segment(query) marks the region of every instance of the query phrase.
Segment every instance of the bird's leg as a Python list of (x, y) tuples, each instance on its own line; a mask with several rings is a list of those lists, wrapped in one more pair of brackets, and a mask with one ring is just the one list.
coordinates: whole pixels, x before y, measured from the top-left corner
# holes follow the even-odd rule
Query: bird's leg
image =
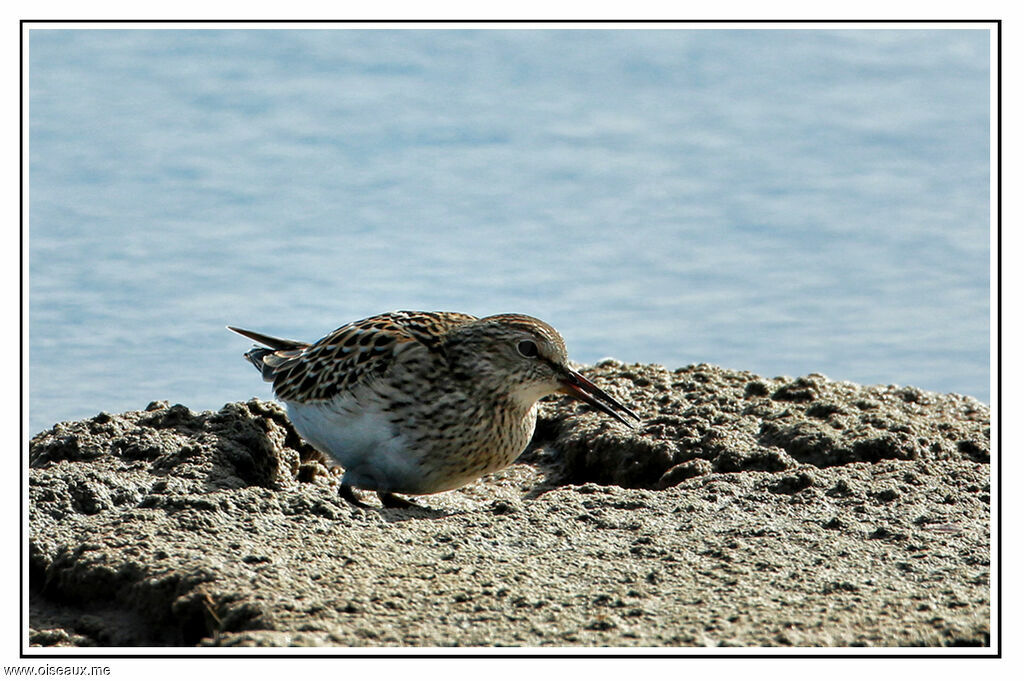
[(342, 484), (339, 487), (339, 496), (354, 505), (363, 508), (371, 508), (371, 506), (362, 501), (355, 493), (353, 489), (350, 485)]
[(417, 508), (423, 508), (423, 507), (409, 500), (396, 496), (389, 492), (376, 492), (383, 506), (389, 508), (398, 508), (402, 509)]

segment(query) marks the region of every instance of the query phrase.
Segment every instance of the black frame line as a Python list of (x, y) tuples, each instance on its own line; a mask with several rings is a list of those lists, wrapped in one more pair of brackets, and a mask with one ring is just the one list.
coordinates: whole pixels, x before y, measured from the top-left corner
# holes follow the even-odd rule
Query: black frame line
[(25, 527), (22, 513), (26, 508), (25, 490), (26, 462), (20, 455), (25, 439), (25, 223), (26, 162), (25, 157), (25, 34), (33, 25), (150, 24), (248, 25), (253, 24), (323, 24), (335, 26), (369, 24), (431, 25), (442, 24), (533, 24), (537, 25), (644, 24), (684, 25), (823, 24), (913, 25), (974, 24), (995, 26), (995, 148), (989, 152), (995, 154), (995, 369), (996, 419), (1000, 426), (996, 434), (996, 467), (1000, 474), (995, 482), (998, 501), (994, 514), (998, 521), (995, 533), (995, 562), (998, 577), (994, 583), (996, 635), (993, 650), (979, 653), (959, 653), (911, 652), (854, 654), (841, 652), (743, 653), (671, 652), (659, 653), (641, 652), (524, 652), (518, 654), (495, 652), (499, 648), (463, 649), (459, 654), (447, 652), (356, 652), (199, 654), (186, 652), (147, 653), (80, 653), (52, 654), (28, 652), (22, 649), (22, 639), (18, 638), (18, 657), (24, 659), (219, 659), (402, 658), (481, 658), (621, 658), (628, 657), (677, 659), (682, 658), (832, 659), (839, 658), (997, 658), (1002, 656), (1002, 265), (1002, 19), (637, 19), (522, 19), (365, 19), (18, 19), (18, 36), (18, 238), (18, 402), (18, 632), (24, 636), (27, 625), (25, 618)]

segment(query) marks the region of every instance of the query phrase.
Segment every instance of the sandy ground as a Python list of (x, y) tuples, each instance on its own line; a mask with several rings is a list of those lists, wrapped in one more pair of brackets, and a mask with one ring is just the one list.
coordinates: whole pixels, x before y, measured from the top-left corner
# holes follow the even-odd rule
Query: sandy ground
[(356, 508), (337, 497), (337, 473), (297, 437), (278, 404), (253, 400), (202, 413), (156, 401), (145, 410), (58, 425), (34, 437), (30, 449), (30, 642), (42, 646), (990, 646), (989, 408), (970, 398), (894, 386), (865, 387), (814, 376), (770, 379), (702, 364), (668, 372), (662, 366), (604, 363), (583, 372), (642, 414), (645, 423), (634, 431), (565, 398), (545, 401), (534, 441), (514, 466), (462, 489), (418, 499), (427, 509)]

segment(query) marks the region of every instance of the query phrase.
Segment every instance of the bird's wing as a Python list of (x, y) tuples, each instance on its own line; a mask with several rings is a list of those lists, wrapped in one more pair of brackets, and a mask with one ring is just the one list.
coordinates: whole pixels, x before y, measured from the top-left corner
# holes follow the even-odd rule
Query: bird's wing
[(379, 315), (345, 325), (310, 346), (300, 349), (287, 348), (276, 351), (264, 358), (265, 367), (271, 367), (275, 394), (282, 400), (308, 402), (324, 401), (384, 374), (391, 368), (399, 352), (409, 350), (412, 344), (425, 347), (428, 352), (442, 354), (444, 335), (453, 327), (477, 319), (469, 315), (445, 312), (411, 312), (401, 311)]

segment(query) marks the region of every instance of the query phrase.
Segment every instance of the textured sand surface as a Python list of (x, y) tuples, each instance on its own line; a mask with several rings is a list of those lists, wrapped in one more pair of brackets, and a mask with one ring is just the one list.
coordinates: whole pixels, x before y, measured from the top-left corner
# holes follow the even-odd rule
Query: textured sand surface
[(770, 379), (702, 364), (670, 372), (659, 366), (604, 363), (583, 372), (635, 409), (646, 421), (635, 432), (566, 398), (545, 401), (534, 442), (514, 466), (460, 490), (418, 499), (425, 509), (360, 509), (337, 498), (337, 472), (297, 438), (279, 405), (255, 400), (201, 413), (157, 402), (142, 410), (59, 425), (34, 437), (30, 449), (30, 640), (34, 645), (167, 646), (866, 646), (989, 645), (989, 408), (970, 398), (901, 387), (863, 387), (818, 376)]

